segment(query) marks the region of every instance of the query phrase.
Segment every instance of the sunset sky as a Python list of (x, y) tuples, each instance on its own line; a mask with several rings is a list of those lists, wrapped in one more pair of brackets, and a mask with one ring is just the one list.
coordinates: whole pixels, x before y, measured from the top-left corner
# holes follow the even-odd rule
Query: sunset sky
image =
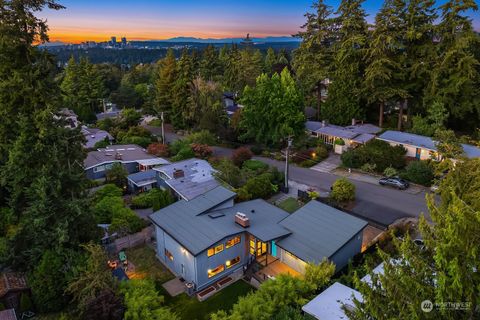
[[(48, 10), (41, 13), (42, 17), (47, 18), (50, 29), (50, 40), (76, 43), (88, 40), (99, 41), (108, 40), (113, 34), (118, 38), (125, 36), (130, 40), (142, 40), (165, 39), (180, 36), (211, 38), (240, 37), (248, 33), (255, 37), (274, 36), (284, 36), (296, 33), (304, 22), (304, 14), (310, 7), (312, 0), (240, 0), (233, 1), (227, 0), (180, 0), (176, 1), (160, 0), (80, 0), (59, 0), (67, 9), (59, 11)], [(376, 0), (367, 0), (364, 5), (369, 15), (368, 21), (373, 21), (375, 13), (381, 5), (382, 1)], [(470, 13), (476, 29), (480, 29), (480, 12)], [(326, 2), (333, 6), (339, 5), (340, 0), (331, 0)]]

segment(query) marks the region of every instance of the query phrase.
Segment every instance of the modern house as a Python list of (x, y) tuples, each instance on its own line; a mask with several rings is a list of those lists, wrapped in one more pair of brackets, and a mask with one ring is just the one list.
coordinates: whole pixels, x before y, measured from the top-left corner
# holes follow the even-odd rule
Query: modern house
[(191, 200), (200, 195), (219, 186), (219, 184), (213, 175), (215, 171), (207, 161), (199, 159), (193, 158), (154, 168), (157, 173), (157, 183), (158, 187), (172, 190), (172, 191), (177, 198), (187, 200)]
[(366, 226), (367, 222), (316, 201), (311, 201), (302, 208), (291, 214), (260, 199), (234, 204), (235, 193), (221, 186), (217, 187), (189, 201), (181, 200), (152, 214), (150, 218), (154, 224), (158, 259), (176, 275), (192, 285), (195, 291), (200, 291), (234, 274), (243, 273), (254, 263), (264, 266), (275, 263), (279, 265), (285, 270), (292, 270), (292, 273), (303, 273), (307, 262), (318, 263), (327, 258), (337, 264), (337, 270), (341, 269), (353, 256), (361, 251), (363, 230)]
[(158, 183), (157, 182), (157, 171), (151, 169), (146, 171), (142, 171), (128, 175), (127, 179), (128, 187), (128, 192), (133, 193), (145, 192), (157, 187)]
[(94, 148), (96, 143), (104, 140), (107, 139), (111, 142), (112, 140), (113, 142), (113, 137), (106, 131), (96, 128), (89, 128), (85, 126), (83, 126), (81, 130), (81, 131), (84, 136), (87, 142), (83, 145), (86, 149), (90, 149)]
[[(432, 138), (425, 136), (404, 132), (389, 130), (381, 134), (377, 139), (388, 142), (392, 146), (403, 146), (407, 151), (406, 156), (422, 160), (432, 159), (437, 160), (441, 160), (437, 150), (436, 142)], [(480, 158), (480, 148), (472, 145), (462, 144), (463, 149), (466, 157), (471, 158)]]
[(91, 180), (105, 178), (106, 172), (112, 167), (114, 163), (120, 163), (124, 166), (128, 173), (133, 173), (141, 171), (145, 171), (157, 166), (168, 164), (171, 163), (164, 159), (148, 154), (144, 149), (137, 145), (113, 145), (106, 148), (102, 148), (95, 151), (88, 152), (86, 159), (84, 161), (84, 169), (88, 179), (93, 179)]
[(352, 147), (358, 145), (364, 144), (369, 141), (375, 138), (376, 134), (381, 131), (381, 128), (370, 124), (359, 123), (354, 119), (352, 119), (352, 125), (344, 127), (331, 124), (325, 121), (306, 121), (306, 130), (311, 136), (319, 138), (323, 140), (325, 144), (334, 145), (337, 139), (341, 139), (344, 141), (346, 148)]

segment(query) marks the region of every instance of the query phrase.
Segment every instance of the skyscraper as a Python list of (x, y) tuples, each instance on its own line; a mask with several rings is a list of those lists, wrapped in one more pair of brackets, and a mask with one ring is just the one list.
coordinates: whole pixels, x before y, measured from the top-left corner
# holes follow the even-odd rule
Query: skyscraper
[(112, 36), (111, 39), (111, 41), (112, 45), (116, 45), (117, 41), (117, 40), (116, 36)]
[(127, 44), (127, 38), (126, 37), (122, 37), (121, 39), (121, 43), (124, 48)]

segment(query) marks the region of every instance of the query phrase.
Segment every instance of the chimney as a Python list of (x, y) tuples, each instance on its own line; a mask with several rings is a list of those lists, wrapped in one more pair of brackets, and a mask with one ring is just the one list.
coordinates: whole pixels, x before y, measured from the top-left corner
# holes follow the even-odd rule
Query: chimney
[(180, 169), (178, 169), (174, 171), (173, 174), (173, 178), (176, 179), (184, 177), (185, 175), (184, 171)]
[(244, 228), (246, 228), (250, 226), (250, 222), (248, 217), (244, 214), (240, 212), (237, 212), (235, 215), (235, 222)]
[(356, 119), (354, 118), (352, 118), (352, 121), (351, 125), (354, 126), (356, 125)]

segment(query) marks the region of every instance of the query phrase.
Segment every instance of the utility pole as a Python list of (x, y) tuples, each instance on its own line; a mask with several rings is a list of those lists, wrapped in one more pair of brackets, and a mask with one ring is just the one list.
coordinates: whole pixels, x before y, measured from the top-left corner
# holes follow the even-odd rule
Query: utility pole
[(165, 144), (165, 139), (164, 124), (164, 113), (162, 110), (161, 115), (161, 123), (162, 139), (162, 143)]
[(288, 193), (289, 185), (288, 185), (289, 167), (289, 151), (292, 145), (292, 136), (289, 136), (287, 141), (287, 145), (285, 159), (285, 193)]

